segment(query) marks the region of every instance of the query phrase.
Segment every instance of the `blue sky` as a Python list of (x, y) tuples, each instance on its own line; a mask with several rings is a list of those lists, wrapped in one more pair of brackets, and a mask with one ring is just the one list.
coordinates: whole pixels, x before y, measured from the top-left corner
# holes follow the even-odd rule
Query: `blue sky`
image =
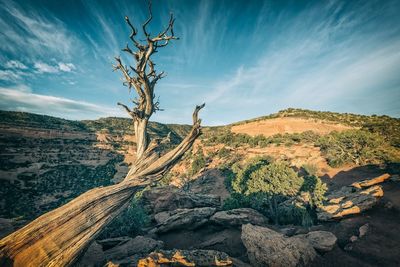
[[(169, 11), (176, 16), (175, 34), (181, 38), (160, 51), (154, 58), (157, 70), (164, 70), (169, 76), (159, 81), (156, 91), (164, 111), (155, 114), (152, 119), (160, 122), (189, 123), (194, 106), (203, 102), (207, 104), (201, 116), (205, 125), (219, 125), (268, 114), (289, 107), (367, 114), (386, 114), (400, 118), (400, 1), (203, 1), (185, 0), (167, 1), (153, 0), (154, 19), (149, 32), (158, 32), (168, 21)], [(25, 111), (51, 115), (71, 119), (90, 119), (108, 116), (126, 116), (116, 102), (129, 103), (127, 88), (122, 86), (120, 73), (112, 72), (113, 57), (123, 53), (119, 51), (129, 40), (129, 31), (123, 16), (128, 15), (137, 27), (147, 18), (146, 1), (43, 1), (0, 1), (0, 109)]]

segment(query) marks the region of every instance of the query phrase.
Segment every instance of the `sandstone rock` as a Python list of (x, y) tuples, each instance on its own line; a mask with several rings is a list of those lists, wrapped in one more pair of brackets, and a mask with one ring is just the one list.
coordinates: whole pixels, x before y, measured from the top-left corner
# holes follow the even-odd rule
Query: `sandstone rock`
[(359, 228), (359, 237), (361, 238), (366, 235), (369, 229), (369, 225), (368, 223), (363, 225)]
[(388, 173), (386, 173), (382, 175), (375, 178), (353, 183), (351, 186), (361, 189), (362, 188), (370, 187), (370, 186), (378, 184), (383, 182), (387, 180), (391, 177)]
[(156, 232), (158, 233), (167, 232), (176, 229), (184, 228), (189, 229), (193, 229), (198, 227), (208, 222), (210, 216), (214, 214), (216, 210), (215, 208), (207, 207), (202, 208), (186, 209), (179, 209), (172, 211), (167, 211), (159, 213), (154, 216), (157, 223), (157, 227)]
[(317, 208), (317, 215), (318, 219), (322, 221), (326, 221), (341, 218), (347, 215), (360, 213), (371, 208), (378, 202), (379, 198), (383, 196), (383, 191), (381, 186), (376, 185), (362, 190), (354, 188), (348, 187), (343, 187), (339, 190), (327, 196), (327, 203)]
[(217, 207), (221, 205), (221, 201), (219, 196), (213, 195), (203, 194), (199, 194), (186, 192), (179, 190), (179, 188), (171, 186), (164, 186), (166, 187), (155, 188), (144, 192), (142, 199), (144, 207), (151, 213), (158, 213), (162, 211), (171, 211), (177, 209), (181, 209), (185, 208), (189, 209), (201, 207)]
[(140, 267), (147, 267), (160, 266), (160, 264), (164, 264), (161, 266), (231, 266), (234, 264), (230, 258), (226, 253), (213, 250), (169, 250), (171, 251), (164, 250), (160, 250), (150, 254), (145, 258), (140, 259), (137, 266)]
[(286, 237), (279, 233), (265, 227), (256, 226), (249, 224), (242, 225), (242, 233), (241, 238), (247, 250), (248, 257), (252, 266), (304, 266), (309, 265), (316, 256), (316, 252), (309, 242), (305, 242), (304, 238), (298, 237)]
[(240, 208), (231, 210), (216, 212), (210, 219), (211, 222), (222, 225), (227, 226), (239, 226), (243, 224), (250, 223), (254, 225), (264, 225), (268, 223), (268, 219), (264, 216), (258, 212), (252, 209), (248, 208)]
[(94, 241), (89, 247), (85, 253), (76, 265), (77, 266), (86, 266), (103, 266), (106, 260), (104, 252), (101, 245)]
[(116, 260), (121, 259), (137, 254), (145, 254), (149, 253), (154, 250), (162, 248), (165, 244), (161, 241), (155, 240), (150, 238), (141, 236), (138, 236), (126, 242), (121, 245), (117, 246), (105, 251), (105, 255), (107, 260)]
[(332, 250), (335, 245), (337, 241), (337, 240), (336, 236), (332, 233), (327, 231), (312, 231), (305, 235), (305, 237), (310, 243), (313, 247), (315, 249), (320, 252), (326, 252)]

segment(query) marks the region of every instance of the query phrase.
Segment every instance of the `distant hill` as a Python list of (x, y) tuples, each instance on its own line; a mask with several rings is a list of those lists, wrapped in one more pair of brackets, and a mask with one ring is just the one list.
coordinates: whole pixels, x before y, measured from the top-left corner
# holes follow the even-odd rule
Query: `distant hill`
[[(400, 118), (394, 118), (384, 115), (380, 116), (376, 115), (361, 115), (349, 113), (341, 113), (325, 111), (315, 111), (303, 109), (288, 108), (273, 114), (252, 119), (237, 122), (228, 126), (233, 127), (256, 122), (269, 121), (279, 118), (291, 118), (310, 119), (331, 124), (334, 123), (350, 127), (358, 128), (383, 135), (393, 146), (400, 147)], [(314, 125), (310, 124), (308, 130), (313, 130)], [(291, 120), (287, 120), (289, 124)], [(336, 127), (332, 127), (333, 131)]]
[[(105, 131), (111, 134), (133, 134), (132, 120), (128, 118), (112, 117), (102, 118), (95, 120), (84, 120), (80, 121), (70, 120), (55, 117), (24, 112), (8, 111), (0, 111), (0, 126), (24, 127), (46, 129), (65, 131), (92, 132)], [(191, 125), (165, 124), (154, 122), (149, 122), (149, 134), (153, 137), (166, 137), (170, 131), (171, 133), (171, 137), (174, 142), (179, 142), (188, 132), (191, 128)]]

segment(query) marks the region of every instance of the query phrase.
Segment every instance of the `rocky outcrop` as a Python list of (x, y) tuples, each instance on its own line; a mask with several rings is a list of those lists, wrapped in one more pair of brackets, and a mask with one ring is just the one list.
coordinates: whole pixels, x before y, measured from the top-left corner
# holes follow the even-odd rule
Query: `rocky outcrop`
[(162, 241), (155, 240), (151, 238), (140, 236), (138, 236), (126, 242), (121, 245), (117, 246), (105, 251), (106, 259), (110, 260), (114, 260), (123, 259), (131, 256), (137, 254), (146, 254), (157, 249), (161, 249), (164, 245)]
[(386, 173), (384, 174), (379, 176), (372, 179), (365, 180), (351, 184), (353, 187), (361, 189), (362, 188), (366, 188), (371, 186), (374, 185), (381, 183), (387, 180), (391, 177), (388, 173)]
[(317, 216), (320, 221), (327, 221), (335, 219), (339, 219), (345, 216), (353, 214), (357, 214), (363, 211), (367, 210), (371, 208), (378, 202), (379, 198), (383, 196), (383, 191), (381, 186), (377, 185), (364, 189), (360, 189), (353, 187), (346, 186), (335, 192), (327, 196), (327, 201), (317, 209)]
[(221, 205), (221, 201), (219, 196), (213, 195), (195, 193), (187, 192), (183, 191), (178, 188), (171, 186), (166, 186), (162, 187), (156, 188), (144, 192), (142, 199), (144, 207), (151, 213), (158, 213), (162, 211), (171, 211), (177, 209), (189, 209), (203, 207), (217, 207)]
[(215, 213), (216, 209), (211, 207), (202, 207), (204, 208), (184, 209), (179, 209), (172, 211), (166, 211), (158, 213), (153, 217), (157, 223), (156, 227), (155, 232), (160, 233), (167, 232), (172, 230), (184, 228), (187, 229), (194, 229), (208, 222), (209, 218)]
[(307, 239), (310, 243), (314, 249), (320, 252), (324, 252), (331, 251), (335, 245), (337, 241), (337, 240), (336, 236), (332, 233), (327, 231), (312, 231), (307, 234), (303, 235), (305, 239)]
[(241, 238), (247, 250), (248, 257), (252, 266), (308, 266), (316, 256), (316, 252), (309, 242), (305, 242), (304, 238), (298, 237), (287, 237), (277, 232), (266, 227), (262, 227), (249, 224), (242, 225), (242, 233)]
[(240, 208), (231, 210), (216, 212), (210, 219), (211, 222), (221, 225), (228, 226), (241, 226), (239, 225), (250, 223), (254, 225), (264, 225), (268, 223), (268, 219), (264, 216), (258, 212), (252, 209), (248, 208)]
[(232, 266), (233, 263), (229, 256), (226, 253), (213, 250), (169, 250), (171, 251), (164, 250), (160, 250), (149, 254), (147, 257), (140, 259), (137, 266), (139, 267), (143, 267), (162, 266), (182, 266)]

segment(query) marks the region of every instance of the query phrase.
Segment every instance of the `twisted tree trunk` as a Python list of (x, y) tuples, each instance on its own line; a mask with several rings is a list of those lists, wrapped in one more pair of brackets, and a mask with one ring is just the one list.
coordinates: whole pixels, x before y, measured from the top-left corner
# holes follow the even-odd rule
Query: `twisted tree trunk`
[[(113, 68), (122, 72), (124, 79), (124, 85), (128, 86), (130, 92), (133, 87), (138, 97), (132, 100), (134, 107), (130, 108), (123, 104), (119, 103), (133, 119), (137, 148), (137, 160), (123, 181), (115, 185), (90, 190), (65, 205), (43, 215), (19, 230), (0, 240), (0, 266), (10, 265), (17, 266), (63, 266), (70, 265), (74, 262), (85, 247), (98, 235), (102, 228), (106, 225), (124, 209), (137, 191), (161, 178), (163, 174), (173, 166), (192, 145), (195, 140), (200, 134), (200, 119), (198, 119), (198, 113), (205, 105), (197, 106), (193, 114), (193, 127), (184, 140), (174, 149), (160, 157), (157, 151), (157, 139), (150, 143), (147, 133), (147, 126), (150, 116), (155, 112), (160, 110), (158, 101), (154, 101), (154, 89), (157, 82), (162, 78), (164, 73), (156, 73), (151, 57), (160, 47), (164, 47), (172, 40), (176, 40), (173, 30), (174, 19), (172, 13), (168, 26), (160, 33), (152, 38), (145, 28), (152, 19), (151, 6), (149, 1), (149, 11), (150, 15), (142, 27), (146, 39), (144, 44), (135, 39), (137, 31), (132, 25), (127, 16), (125, 19), (132, 31), (130, 37), (137, 50), (133, 51), (127, 46), (122, 50), (132, 56), (136, 62), (136, 67), (128, 67), (123, 65), (120, 58), (116, 57), (117, 65)], [(131, 70), (135, 75), (131, 76)]]
[(129, 203), (135, 193), (147, 185), (156, 181), (175, 164), (192, 145), (195, 140), (200, 134), (200, 121), (197, 117), (197, 113), (204, 105), (196, 107), (195, 113), (195, 119), (192, 129), (183, 141), (174, 149), (159, 158), (156, 153), (152, 153), (157, 144), (153, 142), (144, 153), (147, 157), (136, 165), (135, 169), (129, 173), (121, 183), (105, 187), (92, 189), (66, 204), (50, 212), (46, 213), (19, 230), (0, 240), (0, 266), (69, 266), (75, 261), (86, 246), (98, 235), (102, 228), (120, 213)]
[(137, 144), (136, 155), (138, 159), (142, 158), (143, 155), (148, 146), (149, 140), (149, 138), (147, 132), (148, 119), (144, 119), (142, 120), (135, 120), (134, 123), (134, 127), (136, 143)]

